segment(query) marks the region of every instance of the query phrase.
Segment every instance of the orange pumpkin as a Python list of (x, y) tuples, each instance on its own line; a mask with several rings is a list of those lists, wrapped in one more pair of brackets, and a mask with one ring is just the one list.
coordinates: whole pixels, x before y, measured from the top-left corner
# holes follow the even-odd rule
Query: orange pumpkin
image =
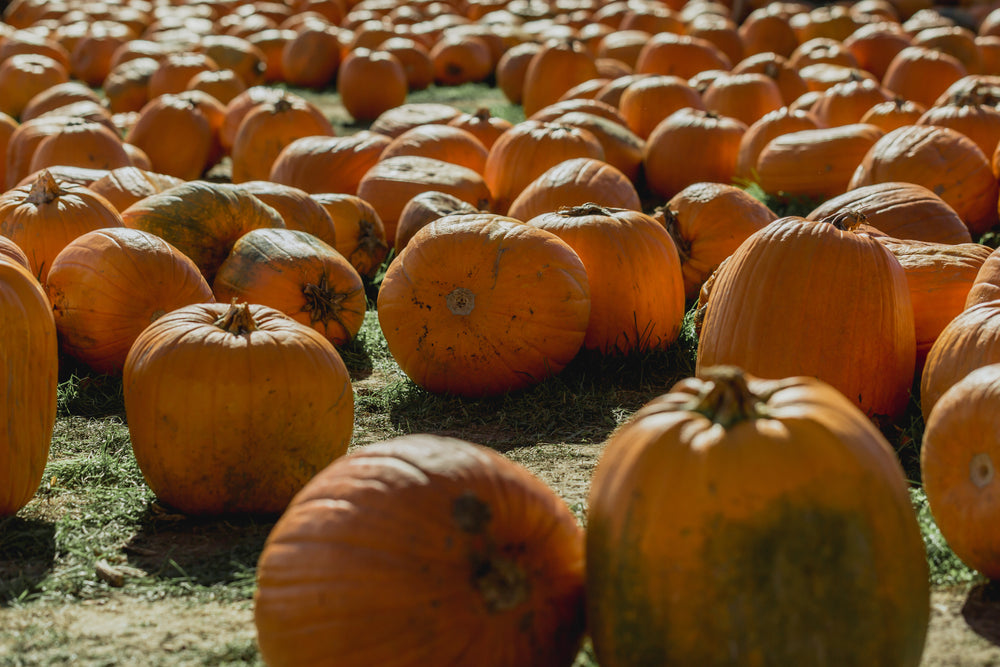
[(42, 170), (31, 183), (7, 191), (0, 196), (0, 235), (6, 236), (21, 248), (29, 259), (32, 274), (44, 285), (54, 259), (65, 246), (79, 236), (94, 229), (123, 226), (122, 218), (110, 202), (85, 187), (57, 179), (47, 170)]
[[(742, 243), (721, 268), (713, 286), (701, 330), (697, 356), (698, 370), (716, 365), (735, 365), (762, 377), (780, 378), (801, 375), (815, 376), (837, 388), (868, 415), (894, 419), (901, 415), (908, 403), (914, 372), (916, 346), (913, 315), (905, 273), (894, 256), (866, 232), (854, 230), (858, 222), (846, 214), (815, 222), (792, 216), (775, 220)], [(775, 309), (775, 295), (794, 307)]]
[(601, 160), (590, 158), (573, 158), (562, 162), (550, 168), (529, 184), (511, 204), (508, 215), (518, 220), (527, 221), (545, 213), (555, 212), (564, 207), (570, 207), (591, 203), (601, 206), (639, 211), (641, 207), (639, 195), (631, 181), (618, 169)]
[[(586, 538), (587, 618), (595, 654), (602, 665), (810, 664), (819, 660), (841, 665), (919, 665), (928, 628), (930, 595), (924, 546), (901, 466), (888, 442), (851, 402), (827, 384), (807, 376), (765, 381), (734, 368), (703, 369), (704, 377), (685, 379), (641, 409), (612, 436), (597, 465), (590, 490)], [(753, 461), (760, 474), (747, 475), (748, 461)]]
[(144, 329), (167, 312), (186, 305), (214, 301), (212, 291), (193, 261), (162, 239), (149, 233), (123, 227), (100, 229), (83, 234), (64, 247), (56, 257), (47, 277), (46, 288), (54, 312), (61, 350), (101, 374), (120, 374), (130, 347)]
[(310, 193), (322, 193), (333, 192), (349, 194), (357, 194), (358, 185), (367, 171), (377, 163), (382, 153), (391, 141), (390, 137), (380, 133), (364, 130), (345, 136), (324, 136), (304, 137), (293, 141), (280, 152), (272, 165), (268, 180), (299, 188)]
[(234, 301), (262, 304), (279, 310), (298, 322), (314, 329), (336, 346), (344, 345), (354, 338), (363, 324), (366, 307), (366, 296), (361, 276), (345, 257), (331, 246), (309, 233), (290, 229), (266, 228), (252, 230), (238, 239), (228, 256), (220, 266), (212, 286), (216, 299), (221, 302)]
[(216, 515), (240, 513), (279, 514), (308, 480), (348, 449), (353, 427), (353, 393), (348, 372), (335, 348), (317, 332), (268, 307), (257, 305), (196, 304), (177, 309), (156, 320), (137, 338), (126, 359), (123, 376), (124, 401), (132, 447), (146, 482), (162, 503), (190, 515)]
[(423, 227), (437, 219), (446, 215), (462, 213), (477, 213), (476, 207), (450, 194), (432, 190), (417, 194), (409, 200), (401, 213), (397, 226), (394, 244), (395, 253), (398, 255), (416, 232)]
[(138, 147), (150, 158), (153, 171), (177, 177), (187, 181), (198, 178), (211, 166), (217, 139), (210, 120), (195, 100), (175, 94), (163, 94), (152, 99), (143, 107), (135, 124), (125, 135), (125, 141)]
[(590, 318), (583, 346), (607, 354), (625, 354), (668, 348), (677, 338), (685, 311), (680, 259), (673, 242), (662, 226), (649, 216), (638, 211), (588, 204), (567, 207), (529, 219), (528, 225), (553, 233), (564, 241), (578, 254), (586, 269), (590, 286), (591, 303)]
[(1000, 547), (994, 527), (1000, 519), (1000, 510), (996, 498), (996, 468), (1000, 449), (997, 435), (1000, 431), (1000, 364), (991, 364), (971, 372), (946, 391), (929, 414), (923, 436), (920, 464), (922, 482), (933, 518), (952, 551), (966, 564), (991, 579), (1000, 578)]
[(387, 269), (377, 300), (378, 319), (393, 357), (411, 380), (431, 392), (468, 396), (496, 395), (534, 385), (561, 370), (575, 357), (584, 340), (590, 313), (590, 293), (586, 269), (571, 247), (554, 235), (497, 214), (474, 214), (442, 217), (419, 230)]
[[(570, 510), (554, 492), (525, 469), (492, 450), (463, 441), (428, 435), (410, 435), (356, 449), (318, 474), (295, 499), (270, 534), (258, 562), (254, 615), (261, 652), (268, 664), (355, 667), (391, 664), (412, 667), (472, 664), (483, 667), (567, 667), (572, 664), (583, 634), (583, 534)], [(371, 586), (389, 585), (400, 599), (388, 609)], [(367, 573), (377, 561), (380, 581), (376, 585)]]
[(587, 50), (583, 44), (576, 40), (552, 40), (542, 45), (541, 49), (533, 55), (526, 70), (522, 91), (523, 99), (522, 104), (526, 116), (530, 116), (547, 105), (555, 102), (570, 88), (584, 81), (598, 76), (594, 55)]
[(354, 267), (363, 278), (372, 279), (388, 254), (389, 244), (386, 229), (379, 214), (372, 204), (359, 196), (341, 193), (318, 193), (309, 195), (322, 206), (332, 220), (332, 228), (329, 234), (323, 234), (319, 230), (314, 234), (327, 243), (334, 246)]
[[(385, 111), (403, 104), (406, 98), (408, 88), (406, 75), (402, 65), (396, 57), (387, 52), (358, 48), (348, 53), (341, 63), (337, 73), (336, 86), (342, 102), (350, 115), (357, 121), (372, 121)], [(371, 85), (372, 81), (377, 81), (379, 85)]]
[(0, 395), (0, 417), (5, 425), (0, 443), (0, 516), (11, 516), (28, 503), (35, 494), (44, 473), (56, 418), (56, 391), (58, 375), (58, 354), (56, 330), (50, 305), (41, 286), (25, 267), (5, 258), (0, 258), (0, 327), (5, 343), (0, 348), (0, 364), (4, 369), (4, 381)]
[(91, 183), (87, 188), (104, 197), (120, 212), (124, 210), (141, 199), (182, 183), (182, 179), (133, 166), (125, 166), (111, 170), (105, 175)]
[(813, 114), (800, 110), (793, 110), (787, 106), (766, 114), (747, 128), (740, 141), (735, 176), (747, 180), (757, 180), (756, 166), (759, 155), (771, 140), (785, 134), (810, 129), (818, 129), (820, 125)]

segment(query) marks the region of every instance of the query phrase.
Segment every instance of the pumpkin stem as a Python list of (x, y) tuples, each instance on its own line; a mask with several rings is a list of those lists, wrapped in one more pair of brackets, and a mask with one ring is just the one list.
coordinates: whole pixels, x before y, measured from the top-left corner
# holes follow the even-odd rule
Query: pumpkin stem
[(481, 122), (486, 122), (493, 118), (489, 108), (485, 106), (480, 106), (482, 107), (478, 107), (474, 115), (477, 120)]
[(707, 388), (696, 398), (691, 409), (727, 429), (737, 424), (765, 416), (764, 400), (749, 389), (744, 372), (740, 368), (732, 366), (716, 366), (702, 371), (701, 376), (710, 382), (706, 383)]
[(359, 290), (343, 293), (335, 292), (330, 286), (327, 273), (323, 271), (317, 284), (307, 283), (301, 288), (306, 301), (305, 309), (309, 314), (311, 324), (326, 323), (332, 320), (343, 326), (343, 321), (340, 314), (345, 309), (342, 304), (346, 299)]
[(670, 209), (666, 206), (656, 208), (654, 217), (662, 223), (674, 243), (683, 264), (690, 260), (691, 246), (690, 241), (681, 235), (679, 227), (679, 221), (677, 217), (677, 212)]
[(573, 217), (578, 217), (590, 215), (596, 215), (611, 216), (612, 212), (607, 208), (599, 204), (592, 202), (587, 202), (583, 204), (572, 206), (563, 206), (559, 208), (558, 213)]
[(290, 111), (293, 107), (293, 98), (286, 93), (284, 93), (273, 103), (272, 114), (276, 115)]
[(54, 176), (50, 173), (48, 169), (43, 169), (38, 175), (34, 181), (28, 194), (26, 201), (37, 206), (50, 203), (56, 199), (62, 194), (62, 190)]
[(389, 249), (386, 241), (381, 238), (377, 232), (374, 222), (364, 217), (358, 221), (357, 250), (367, 256), (374, 257), (381, 253), (382, 249)]
[(249, 303), (237, 303), (234, 299), (225, 313), (213, 323), (218, 327), (234, 335), (243, 335), (248, 334), (258, 329), (249, 308)]
[(458, 287), (451, 291), (446, 298), (446, 306), (452, 314), (459, 315), (467, 315), (471, 313), (475, 306), (475, 293), (468, 289), (463, 287)]

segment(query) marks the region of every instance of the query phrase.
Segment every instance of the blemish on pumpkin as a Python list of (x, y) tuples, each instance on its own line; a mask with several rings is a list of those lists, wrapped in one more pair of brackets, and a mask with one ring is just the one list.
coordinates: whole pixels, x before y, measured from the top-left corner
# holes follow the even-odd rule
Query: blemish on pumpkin
[(446, 298), (446, 304), (451, 313), (457, 315), (467, 315), (473, 311), (475, 304), (475, 294), (467, 288), (459, 287), (451, 291)]
[(471, 492), (466, 491), (452, 502), (452, 516), (459, 528), (464, 532), (475, 534), (482, 533), (492, 518), (492, 513), (488, 504), (483, 501)]
[(994, 466), (991, 458), (988, 453), (983, 452), (975, 455), (970, 461), (970, 479), (977, 488), (983, 488), (989, 485), (992, 481), (994, 477)]

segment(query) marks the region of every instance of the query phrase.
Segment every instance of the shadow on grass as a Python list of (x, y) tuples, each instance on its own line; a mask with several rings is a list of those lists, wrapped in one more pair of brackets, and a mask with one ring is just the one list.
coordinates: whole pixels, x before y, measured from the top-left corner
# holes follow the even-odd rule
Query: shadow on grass
[(995, 645), (1000, 646), (1000, 581), (985, 581), (977, 584), (971, 588), (961, 611), (964, 619), (972, 630)]
[(150, 504), (135, 533), (121, 549), (127, 556), (129, 565), (144, 571), (159, 585), (165, 584), (192, 585), (209, 587), (219, 584), (229, 585), (242, 582), (251, 590), (256, 564), (265, 541), (277, 517), (250, 517), (196, 518), (169, 513), (154, 501)]
[(0, 519), (0, 607), (22, 598), (36, 591), (39, 584), (53, 570), (55, 555), (55, 524), (43, 520), (13, 516)]

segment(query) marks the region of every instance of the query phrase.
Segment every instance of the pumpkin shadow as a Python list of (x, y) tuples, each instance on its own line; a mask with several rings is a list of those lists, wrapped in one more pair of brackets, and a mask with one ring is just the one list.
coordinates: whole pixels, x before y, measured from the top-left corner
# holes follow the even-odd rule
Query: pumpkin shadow
[(55, 551), (55, 525), (49, 522), (32, 518), (23, 518), (16, 516), (0, 518), (0, 608), (11, 601), (36, 591), (39, 584), (54, 567)]
[(1000, 581), (985, 581), (977, 584), (971, 588), (961, 610), (962, 615), (969, 627), (977, 634), (995, 645), (1000, 646)]
[(123, 547), (129, 566), (139, 569), (160, 580), (208, 586), (245, 580), (252, 581), (258, 559), (266, 538), (278, 517), (272, 516), (197, 518), (173, 513), (153, 500), (141, 520), (137, 531)]

